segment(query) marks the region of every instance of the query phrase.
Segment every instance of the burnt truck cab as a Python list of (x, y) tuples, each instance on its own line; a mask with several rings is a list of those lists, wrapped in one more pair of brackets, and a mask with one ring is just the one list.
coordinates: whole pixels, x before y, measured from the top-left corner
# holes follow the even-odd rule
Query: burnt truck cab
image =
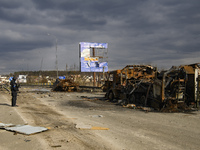
[[(144, 95), (146, 89), (139, 88), (137, 87), (142, 87), (142, 84), (146, 86), (145, 83), (156, 77), (157, 73), (157, 68), (153, 67), (149, 65), (127, 65), (127, 66), (120, 70), (116, 70), (114, 71), (108, 72), (108, 76), (106, 81), (105, 82), (104, 90), (106, 93), (106, 97), (111, 101), (113, 101), (113, 99), (127, 99), (126, 103), (127, 102), (128, 104), (130, 100), (133, 104), (135, 98), (138, 99), (139, 98), (140, 100), (140, 96), (143, 96), (143, 99), (145, 99), (143, 95)], [(136, 93), (134, 95), (135, 97), (134, 99), (132, 92)], [(140, 84), (140, 86), (137, 85)], [(129, 95), (131, 95), (132, 93), (132, 96)]]

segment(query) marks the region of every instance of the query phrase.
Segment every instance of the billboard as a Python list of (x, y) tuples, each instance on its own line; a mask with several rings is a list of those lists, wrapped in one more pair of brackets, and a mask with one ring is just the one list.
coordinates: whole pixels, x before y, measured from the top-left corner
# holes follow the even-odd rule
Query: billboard
[(81, 72), (107, 72), (108, 70), (108, 65), (107, 56), (108, 44), (106, 43), (96, 43), (84, 42), (80, 42), (79, 45), (80, 62), (80, 66)]

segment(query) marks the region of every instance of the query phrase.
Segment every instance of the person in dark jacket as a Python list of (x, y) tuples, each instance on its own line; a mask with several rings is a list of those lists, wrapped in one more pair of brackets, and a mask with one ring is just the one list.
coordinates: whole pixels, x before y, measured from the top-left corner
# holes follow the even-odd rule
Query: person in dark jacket
[(12, 101), (12, 107), (17, 107), (16, 103), (17, 97), (17, 93), (19, 86), (16, 82), (16, 79), (18, 79), (14, 76), (10, 83), (11, 87), (11, 91)]

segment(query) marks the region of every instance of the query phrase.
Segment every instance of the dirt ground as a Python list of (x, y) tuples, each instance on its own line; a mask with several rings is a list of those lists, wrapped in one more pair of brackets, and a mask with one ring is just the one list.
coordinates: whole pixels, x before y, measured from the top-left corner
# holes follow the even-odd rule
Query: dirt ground
[[(109, 102), (103, 98), (105, 93), (99, 92), (94, 93), (80, 92), (73, 92), (69, 93), (61, 92), (50, 92), (50, 91), (38, 88), (22, 87), (18, 96), (17, 104), (20, 106), (16, 108), (16, 110), (27, 124), (35, 126), (50, 127), (50, 130), (34, 135), (41, 143), (40, 149), (55, 150), (53, 149), (60, 150), (72, 149), (79, 150), (91, 149), (126, 150), (139, 150), (153, 149), (172, 150), (187, 150), (189, 149), (196, 150), (200, 149), (200, 112), (196, 111), (176, 113), (163, 113), (154, 111), (148, 112), (138, 109), (125, 108), (114, 103)], [(10, 94), (2, 93), (8, 99), (10, 99)], [(29, 141), (33, 143), (37, 141)]]

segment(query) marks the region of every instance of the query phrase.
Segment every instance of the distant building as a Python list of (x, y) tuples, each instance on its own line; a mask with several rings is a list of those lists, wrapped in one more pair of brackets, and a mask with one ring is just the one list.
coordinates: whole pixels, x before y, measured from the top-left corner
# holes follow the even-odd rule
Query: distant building
[(26, 80), (27, 75), (19, 75), (18, 79), (19, 83), (27, 83), (27, 78)]
[(8, 77), (2, 76), (0, 74), (0, 84), (10, 83), (9, 82), (9, 78)]

